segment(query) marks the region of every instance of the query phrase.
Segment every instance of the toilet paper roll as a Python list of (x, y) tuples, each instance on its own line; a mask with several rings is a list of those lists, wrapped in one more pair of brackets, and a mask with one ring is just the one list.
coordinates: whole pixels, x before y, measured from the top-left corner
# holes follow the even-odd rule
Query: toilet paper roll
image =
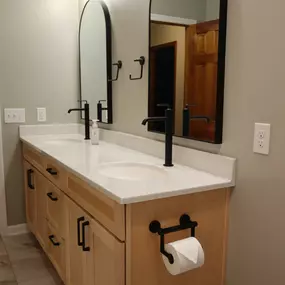
[(174, 263), (170, 265), (168, 258), (163, 255), (162, 256), (166, 268), (170, 274), (175, 275), (181, 274), (188, 271), (201, 267), (204, 263), (204, 252), (202, 247), (199, 241), (193, 237), (188, 238), (171, 243), (165, 245), (165, 250), (169, 253), (173, 255), (174, 259)]

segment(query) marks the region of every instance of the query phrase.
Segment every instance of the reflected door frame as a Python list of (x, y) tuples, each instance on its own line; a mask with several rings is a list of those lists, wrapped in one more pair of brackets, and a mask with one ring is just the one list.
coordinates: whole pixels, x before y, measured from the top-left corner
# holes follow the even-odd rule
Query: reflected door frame
[[(154, 99), (152, 95), (154, 91), (152, 90), (153, 84), (153, 76), (151, 70), (153, 69), (152, 66), (153, 65), (152, 58), (152, 53), (153, 53), (158, 50), (169, 47), (174, 47), (174, 76), (173, 80), (174, 80), (173, 100), (173, 107), (172, 105), (173, 113), (173, 117), (175, 118), (176, 92), (176, 86), (177, 66), (177, 43), (178, 42), (174, 41), (173, 42), (169, 42), (151, 47), (150, 48), (150, 85), (149, 104), (149, 110), (150, 114), (153, 114), (155, 108), (153, 100)], [(173, 126), (173, 130), (175, 133), (175, 123)], [(150, 124), (148, 129), (150, 129), (151, 124)]]

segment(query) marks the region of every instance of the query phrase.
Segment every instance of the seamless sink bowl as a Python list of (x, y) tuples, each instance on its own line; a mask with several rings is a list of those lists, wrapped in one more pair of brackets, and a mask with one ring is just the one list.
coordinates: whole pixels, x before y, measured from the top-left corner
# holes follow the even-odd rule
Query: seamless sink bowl
[(107, 177), (112, 178), (123, 180), (141, 181), (150, 180), (160, 177), (165, 176), (166, 174), (165, 170), (161, 167), (154, 165), (146, 164), (142, 163), (128, 162), (121, 162), (117, 163), (110, 163), (100, 166), (99, 173)]

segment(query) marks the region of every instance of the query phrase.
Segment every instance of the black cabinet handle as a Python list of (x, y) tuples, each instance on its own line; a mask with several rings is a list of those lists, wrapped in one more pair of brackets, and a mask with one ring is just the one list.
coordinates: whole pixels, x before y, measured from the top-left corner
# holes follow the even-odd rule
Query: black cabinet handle
[(81, 227), (80, 223), (84, 221), (86, 219), (83, 217), (81, 217), (77, 219), (77, 240), (78, 246), (83, 246), (83, 242), (81, 240), (81, 236), (80, 231), (81, 233)]
[(59, 242), (55, 242), (54, 238), (55, 240), (55, 236), (54, 235), (50, 235), (49, 238), (50, 242), (51, 241), (54, 246), (60, 246), (60, 243)]
[(54, 170), (51, 168), (47, 168), (46, 171), (52, 175), (54, 176), (58, 174), (56, 170)]
[(32, 183), (32, 174), (35, 172), (31, 169), (27, 170), (27, 177), (28, 183), (28, 187), (33, 190), (35, 189), (34, 185)]
[(85, 233), (85, 228), (90, 225), (89, 221), (85, 221), (87, 222), (82, 223), (82, 239), (83, 243), (82, 247), (83, 251), (90, 251), (90, 247), (88, 247), (86, 246)]
[(55, 202), (59, 200), (58, 199), (57, 197), (53, 197), (53, 193), (52, 192), (48, 192), (50, 193), (47, 193), (47, 195), (50, 199), (51, 200)]

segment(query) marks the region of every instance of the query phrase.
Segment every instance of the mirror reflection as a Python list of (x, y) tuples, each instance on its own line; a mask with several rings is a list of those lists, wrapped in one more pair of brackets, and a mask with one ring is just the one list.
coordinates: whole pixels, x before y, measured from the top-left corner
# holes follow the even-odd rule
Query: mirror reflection
[[(81, 100), (86, 100), (90, 105), (90, 119), (97, 119), (101, 122), (106, 123), (112, 123), (112, 83), (107, 79), (112, 77), (111, 72), (111, 27), (110, 16), (106, 4), (100, 1), (90, 0), (86, 4), (82, 13), (80, 25), (80, 33), (79, 37), (80, 51), (80, 66), (81, 88)], [(84, 102), (82, 102), (82, 106), (84, 106)], [(84, 119), (84, 114), (81, 115)]]
[[(217, 107), (219, 100), (217, 100), (218, 78), (219, 31), (220, 23), (219, 17), (220, 11), (220, 0), (152, 0), (150, 20), (150, 48), (149, 52), (150, 62), (149, 93), (149, 117), (156, 117), (164, 116), (165, 110), (169, 108), (173, 109), (174, 117), (174, 135), (182, 137), (211, 142), (217, 142), (216, 137), (217, 128), (222, 128), (221, 122), (217, 122)], [(149, 131), (160, 132), (165, 132), (165, 123), (154, 122), (149, 124)], [(224, 74), (220, 74), (223, 83)], [(225, 39), (219, 43), (225, 44)], [(221, 57), (226, 56), (221, 53)]]

